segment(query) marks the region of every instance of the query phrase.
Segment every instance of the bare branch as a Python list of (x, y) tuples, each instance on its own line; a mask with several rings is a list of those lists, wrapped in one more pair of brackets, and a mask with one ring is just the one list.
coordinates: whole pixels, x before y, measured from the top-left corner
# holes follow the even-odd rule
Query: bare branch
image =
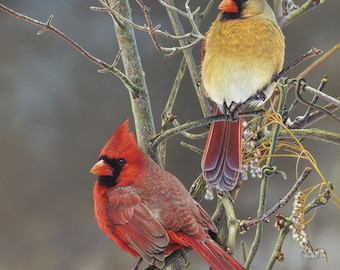
[(274, 0), (274, 11), (277, 18), (279, 24), (281, 28), (285, 28), (287, 26), (300, 16), (305, 13), (315, 8), (321, 4), (325, 2), (325, 0), (307, 0), (304, 4), (299, 7), (291, 0)]
[[(165, 54), (165, 56), (170, 57), (179, 52), (185, 50), (194, 46), (205, 38), (200, 32), (194, 32), (181, 35), (170, 35), (167, 31), (163, 31), (159, 30), (160, 25), (153, 26), (150, 14), (150, 9), (144, 4), (142, 0), (136, 0), (141, 8), (146, 19), (147, 25), (142, 26), (137, 24), (123, 16), (119, 13), (116, 9), (118, 2), (113, 8), (108, 5), (106, 0), (97, 0), (102, 4), (104, 8), (96, 7), (91, 7), (92, 10), (99, 11), (105, 11), (109, 13), (116, 23), (122, 27), (121, 24), (123, 22), (129, 25), (138, 30), (143, 31), (149, 33), (155, 47), (161, 52)], [(191, 43), (184, 46), (162, 47), (156, 37), (158, 35), (174, 40), (180, 40), (189, 38), (194, 39)], [(188, 18), (190, 17), (188, 14)]]
[(247, 231), (253, 226), (259, 223), (264, 221), (268, 221), (269, 217), (275, 213), (276, 211), (285, 206), (296, 191), (302, 183), (308, 176), (311, 173), (312, 169), (308, 167), (306, 167), (301, 175), (294, 184), (288, 193), (275, 204), (271, 209), (266, 212), (261, 216), (253, 219), (242, 221), (240, 225), (240, 231), (241, 233), (245, 233)]
[(325, 53), (316, 60), (310, 65), (302, 72), (296, 77), (299, 78), (304, 78), (312, 71), (317, 67), (328, 59), (333, 55), (340, 50), (340, 43), (338, 43)]
[[(322, 111), (316, 110), (315, 112), (311, 113), (309, 117), (307, 122), (306, 122), (301, 126), (293, 127), (296, 128), (303, 128), (311, 125), (326, 117), (329, 114), (324, 113), (324, 111)], [(334, 104), (328, 104), (324, 106), (324, 109), (331, 113), (335, 112), (340, 109), (340, 107), (339, 107)], [(339, 97), (336, 99), (340, 101), (340, 97)]]
[(36, 34), (40, 35), (47, 31), (51, 31), (71, 45), (75, 49), (82, 54), (85, 58), (99, 66), (105, 70), (109, 71), (116, 75), (124, 84), (129, 91), (135, 96), (138, 96), (139, 88), (133, 83), (129, 79), (126, 75), (115, 67), (115, 65), (111, 65), (107, 63), (102, 60), (95, 57), (88, 52), (77, 43), (68, 36), (55, 27), (51, 23), (53, 18), (53, 14), (49, 17), (46, 23), (42, 22), (19, 13), (1, 4), (0, 5), (0, 9), (13, 16), (19, 19), (38, 26), (43, 28)]
[(286, 67), (272, 79), (272, 81), (276, 81), (284, 75), (306, 60), (310, 58), (318, 55), (322, 53), (322, 50), (315, 48), (311, 48), (309, 51), (301, 56)]
[(296, 89), (295, 93), (296, 95), (296, 99), (300, 102), (307, 105), (307, 106), (311, 106), (316, 108), (321, 111), (322, 111), (339, 122), (340, 122), (340, 118), (338, 117), (334, 114), (328, 111), (324, 108), (318, 105), (312, 103), (306, 100), (302, 97), (302, 92), (306, 91), (317, 97), (321, 98), (327, 102), (332, 103), (337, 106), (340, 107), (340, 101), (322, 92), (307, 85), (304, 79), (300, 79), (296, 80), (298, 81), (294, 80), (289, 81), (294, 84), (295, 84)]

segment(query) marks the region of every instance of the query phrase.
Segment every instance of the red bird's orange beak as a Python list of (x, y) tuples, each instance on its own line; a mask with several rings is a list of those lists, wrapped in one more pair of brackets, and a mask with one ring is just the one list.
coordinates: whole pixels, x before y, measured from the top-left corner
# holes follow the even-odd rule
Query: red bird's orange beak
[(238, 8), (236, 2), (235, 4), (235, 0), (223, 0), (218, 7), (218, 9), (219, 9), (225, 12), (232, 13), (238, 13)]
[(112, 176), (112, 167), (106, 163), (105, 162), (105, 161), (101, 159), (91, 168), (90, 173), (102, 176)]

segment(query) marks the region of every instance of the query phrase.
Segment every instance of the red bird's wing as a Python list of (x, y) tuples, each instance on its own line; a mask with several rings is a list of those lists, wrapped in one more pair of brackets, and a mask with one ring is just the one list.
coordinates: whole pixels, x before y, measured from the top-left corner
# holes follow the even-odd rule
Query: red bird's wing
[(113, 229), (115, 234), (127, 244), (141, 256), (145, 262), (151, 265), (153, 264), (158, 267), (164, 267), (165, 256), (163, 252), (169, 244), (169, 237), (161, 223), (157, 219), (150, 209), (143, 203), (141, 198), (133, 187), (128, 186), (113, 190), (109, 195), (110, 207), (109, 216), (113, 224), (115, 225)]

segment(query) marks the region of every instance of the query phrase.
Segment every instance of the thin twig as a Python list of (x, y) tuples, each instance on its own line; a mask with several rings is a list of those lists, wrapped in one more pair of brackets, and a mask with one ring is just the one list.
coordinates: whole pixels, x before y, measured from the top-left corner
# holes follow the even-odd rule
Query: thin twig
[(216, 116), (212, 116), (197, 120), (185, 123), (179, 126), (167, 130), (153, 138), (152, 141), (151, 147), (156, 148), (162, 141), (170, 138), (181, 132), (193, 129), (202, 126), (210, 124), (211, 122), (218, 121), (225, 121), (227, 116), (223, 115), (218, 115)]
[[(187, 62), (188, 56), (184, 55), (179, 66), (172, 88), (168, 99), (165, 107), (162, 114), (162, 125), (161, 132), (163, 132), (167, 129), (165, 129), (169, 122), (173, 123), (174, 126), (178, 126), (180, 125), (176, 119), (176, 117), (172, 114), (172, 110), (176, 100), (179, 89), (187, 68), (188, 67)], [(214, 1), (210, 0), (202, 12), (196, 14), (197, 16), (192, 18), (197, 22), (194, 24), (197, 29), (205, 17), (208, 13), (212, 6), (213, 2)], [(159, 146), (159, 150), (161, 158), (162, 164), (165, 164), (166, 140), (164, 140)], [(207, 132), (202, 134), (191, 134), (185, 131), (181, 134), (188, 138), (194, 139), (198, 139), (206, 137)]]
[[(311, 139), (321, 141), (328, 143), (333, 143), (337, 145), (340, 145), (340, 134), (336, 132), (332, 132), (324, 130), (314, 128), (312, 129), (289, 129), (289, 133), (290, 132), (300, 140), (305, 139)], [(291, 138), (291, 134), (290, 134), (285, 130), (281, 130), (279, 136), (280, 139), (289, 139)]]
[(318, 49), (313, 47), (306, 53), (301, 56), (286, 67), (272, 79), (272, 81), (276, 81), (280, 78), (285, 74), (293, 69), (303, 62), (310, 58), (318, 55), (322, 53), (322, 50)]
[[(288, 126), (292, 128), (303, 127), (307, 125), (305, 124), (307, 124), (311, 114), (313, 111), (315, 107), (316, 106), (309, 106), (306, 111), (304, 115), (296, 117), (293, 123)], [(319, 91), (323, 91), (324, 87), (325, 87), (328, 80), (326, 75), (324, 75), (322, 79), (318, 88)], [(315, 105), (319, 97), (315, 95), (310, 103), (314, 105)]]
[[(183, 56), (176, 75), (171, 91), (164, 109), (162, 115), (162, 123), (161, 132), (165, 132), (165, 127), (168, 126), (169, 122), (171, 122), (175, 121), (175, 119), (172, 113), (172, 110), (176, 100), (183, 77), (184, 77), (187, 66), (184, 56)], [(166, 140), (165, 140), (160, 144), (159, 149), (160, 155), (163, 166), (165, 165), (166, 149)]]
[[(257, 213), (257, 216), (262, 216), (265, 212), (266, 203), (267, 197), (267, 193), (269, 177), (276, 171), (273, 167), (273, 158), (272, 156), (275, 151), (277, 143), (279, 132), (281, 128), (279, 123), (275, 123), (273, 126), (270, 148), (268, 153), (269, 157), (267, 158), (265, 166), (262, 168), (263, 176), (260, 189), (259, 202)], [(246, 269), (249, 268), (251, 263), (253, 260), (257, 252), (262, 234), (263, 228), (263, 223), (258, 223), (256, 227), (255, 237), (252, 244), (246, 261), (244, 265)], [(280, 99), (278, 105), (277, 111), (281, 116), (285, 105), (287, 90), (286, 92), (286, 88), (282, 88), (280, 92)], [(264, 172), (266, 171), (271, 172), (270, 174)]]
[(191, 144), (189, 144), (185, 142), (182, 141), (181, 140), (180, 145), (192, 151), (201, 155), (203, 154), (203, 150), (199, 148), (198, 147)]
[[(176, 135), (185, 131), (207, 125), (213, 122), (226, 121), (228, 118), (228, 116), (223, 114), (221, 115), (210, 116), (202, 119), (188, 122), (167, 130), (159, 134), (158, 134), (151, 139), (149, 140), (152, 142), (151, 147), (154, 148), (158, 147), (161, 142), (170, 138)], [(253, 112), (248, 112), (244, 114), (239, 114), (238, 117), (243, 116), (248, 116), (259, 115), (259, 111), (255, 111), (252, 113)], [(202, 135), (197, 135), (200, 136)]]
[(295, 95), (296, 93), (296, 98), (299, 102), (304, 104), (308, 106), (312, 106), (325, 113), (339, 122), (340, 122), (340, 118), (338, 117), (334, 114), (328, 111), (322, 107), (316, 104), (312, 104), (312, 103), (302, 98), (302, 92), (306, 91), (307, 92), (312, 93), (313, 95), (321, 98), (328, 102), (332, 103), (340, 107), (340, 101), (332, 97), (309, 86), (305, 83), (304, 79), (298, 79), (296, 83), (296, 88)]
[[(111, 7), (107, 4), (108, 0), (98, 0), (103, 6), (105, 8), (91, 6), (90, 9), (96, 11), (104, 11), (114, 16), (115, 23), (116, 22), (123, 22), (129, 25), (138, 30), (150, 33), (150, 29), (145, 25), (139, 25), (130, 20), (123, 16), (118, 12), (114, 9), (119, 5), (119, 0), (115, 6)], [(173, 35), (166, 31), (163, 31), (159, 30), (160, 25), (157, 25), (155, 30), (154, 28), (154, 33), (160, 36), (174, 40), (179, 40), (187, 38), (200, 38), (200, 34), (199, 36), (197, 36), (193, 33), (189, 33), (182, 35)], [(124, 24), (120, 24), (121, 26)]]
[[(99, 11), (106, 11), (112, 16), (115, 21), (122, 25), (121, 22), (123, 22), (129, 25), (138, 30), (143, 31), (149, 33), (155, 47), (167, 57), (170, 57), (177, 53), (177, 52), (185, 50), (194, 46), (201, 41), (205, 37), (200, 33), (189, 33), (177, 36), (169, 34), (168, 32), (159, 30), (160, 25), (153, 26), (150, 14), (150, 9), (144, 4), (142, 0), (136, 0), (142, 10), (146, 20), (147, 24), (142, 26), (135, 23), (130, 19), (123, 16), (116, 10), (116, 5), (115, 7), (111, 7), (107, 4), (105, 0), (98, 0), (103, 6), (105, 8), (91, 7), (92, 10)], [(160, 35), (169, 39), (178, 40), (189, 38), (194, 39), (191, 43), (184, 46), (162, 47), (156, 37), (156, 35)]]
[(340, 50), (340, 43), (338, 43), (325, 53), (322, 55), (317, 59), (303, 71), (296, 77), (299, 78), (306, 78), (307, 75), (321, 64), (331, 57), (333, 55)]
[[(295, 128), (304, 128), (313, 124), (326, 117), (328, 115), (322, 111), (316, 110), (316, 111), (311, 113), (308, 119), (308, 121), (301, 126), (300, 125)], [(324, 109), (328, 111), (329, 112), (333, 113), (340, 109), (340, 107), (339, 107), (334, 104), (328, 104), (324, 106)], [(340, 101), (340, 97), (339, 97), (336, 99)]]
[[(208, 100), (203, 93), (201, 88), (200, 81), (200, 73), (194, 57), (191, 50), (184, 50), (183, 52), (188, 68), (194, 86), (204, 116), (210, 115), (210, 108)], [(167, 12), (171, 23), (176, 35), (183, 35), (185, 32), (183, 28), (182, 24), (177, 13), (171, 8), (167, 8)], [(179, 41), (181, 46), (185, 46), (189, 44), (189, 39), (184, 39)], [(171, 6), (175, 6), (174, 1), (172, 0), (163, 0), (167, 4)]]
[(116, 75), (124, 84), (129, 91), (135, 96), (138, 96), (139, 89), (137, 85), (133, 83), (125, 74), (115, 67), (115, 63), (111, 65), (102, 60), (95, 57), (88, 52), (83, 48), (76, 42), (74, 41), (68, 36), (55, 27), (50, 23), (52, 23), (53, 15), (49, 17), (46, 23), (37, 20), (27, 16), (19, 13), (1, 4), (0, 5), (0, 9), (13, 16), (28, 23), (42, 27), (42, 29), (36, 34), (40, 35), (46, 31), (51, 31), (64, 40), (80, 53), (86, 58), (90, 61), (94, 63), (102, 68), (102, 70), (109, 71)]
[(309, 167), (306, 167), (301, 175), (294, 184), (288, 193), (275, 204), (271, 209), (266, 212), (261, 216), (253, 219), (242, 221), (240, 225), (240, 231), (241, 233), (245, 233), (247, 231), (253, 226), (261, 222), (266, 221), (268, 220), (271, 215), (273, 215), (276, 211), (285, 206), (305, 179), (306, 179), (311, 172), (313, 170)]
[(292, 10), (286, 15), (278, 22), (281, 28), (285, 28), (287, 26), (300, 16), (305, 13), (315, 8), (319, 5), (326, 1), (324, 0), (307, 0), (304, 4), (297, 8)]
[[(340, 50), (340, 43), (339, 43), (333, 47), (316, 60), (304, 70), (299, 74), (296, 76), (295, 80), (299, 79), (300, 78), (306, 78), (307, 75), (316, 68), (322, 63), (324, 62), (334, 54)], [(295, 108), (297, 106), (298, 102), (296, 99), (291, 105), (289, 111), (288, 109), (287, 117), (290, 117), (291, 114)], [(289, 92), (295, 89), (295, 84), (293, 84), (291, 83), (287, 91)], [(286, 79), (282, 79), (283, 82)]]
[[(286, 236), (287, 236), (291, 229), (290, 228), (292, 224), (292, 214), (289, 218), (285, 218), (282, 214), (277, 215), (278, 219), (275, 225), (280, 231), (279, 235), (272, 253), (267, 265), (266, 270), (272, 270), (276, 261), (284, 261), (284, 255), (281, 250), (284, 241)], [(331, 191), (327, 188), (323, 193), (319, 194), (314, 200), (307, 204), (304, 208), (304, 213), (305, 215), (312, 210), (327, 205), (331, 197)], [(328, 185), (332, 188), (331, 184)]]

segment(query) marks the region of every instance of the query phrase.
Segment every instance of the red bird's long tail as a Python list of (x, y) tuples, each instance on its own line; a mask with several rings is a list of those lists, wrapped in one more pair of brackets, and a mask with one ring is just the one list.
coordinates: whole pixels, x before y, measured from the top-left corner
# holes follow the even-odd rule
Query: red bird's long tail
[[(225, 190), (232, 190), (236, 185), (242, 165), (242, 126), (243, 118), (239, 117), (236, 122), (226, 121), (211, 123), (208, 136), (201, 163), (202, 171), (204, 179), (212, 186), (220, 185), (221, 188)], [(222, 113), (215, 104), (214, 115), (221, 115)]]
[(209, 238), (204, 242), (199, 242), (190, 238), (190, 244), (193, 248), (210, 266), (214, 270), (244, 270), (244, 267), (232, 257), (225, 251), (213, 240)]

